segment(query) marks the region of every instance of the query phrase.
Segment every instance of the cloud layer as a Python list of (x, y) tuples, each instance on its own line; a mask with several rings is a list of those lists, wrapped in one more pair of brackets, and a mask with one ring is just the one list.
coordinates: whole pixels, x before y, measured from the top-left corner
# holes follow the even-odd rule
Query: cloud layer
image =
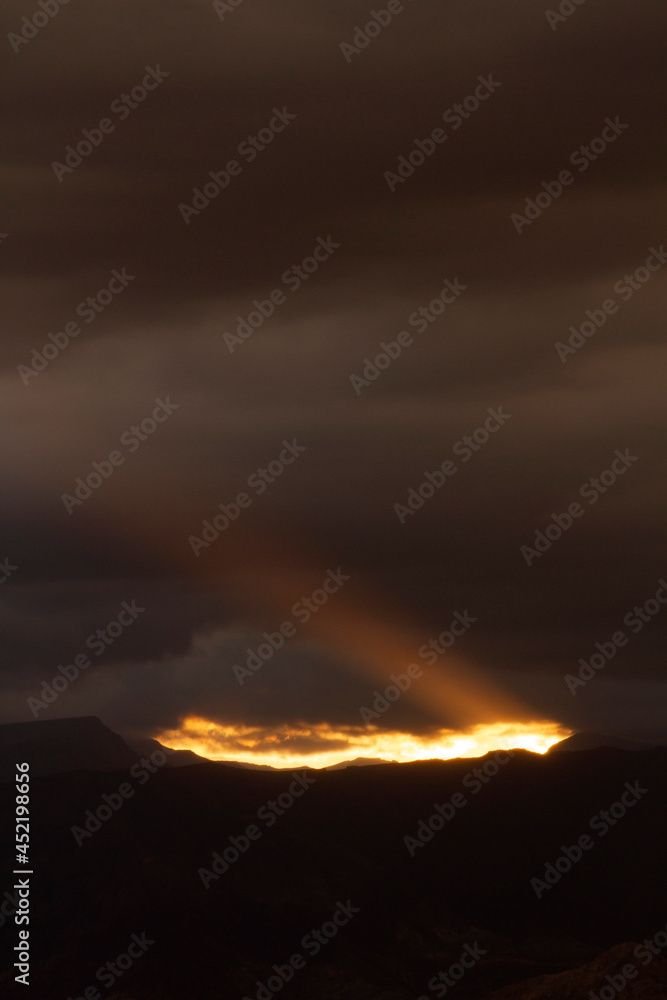
[[(1, 500), (5, 556), (16, 569), (0, 587), (7, 721), (31, 717), (25, 700), (133, 597), (147, 610), (49, 710), (54, 714), (94, 714), (133, 731), (154, 732), (192, 714), (266, 728), (323, 722), (351, 727), (380, 674), (332, 636), (298, 636), (252, 684), (240, 687), (231, 670), (243, 635), (276, 629), (304, 593), (289, 581), (315, 588), (330, 566), (350, 574), (344, 602), (360, 606), (381, 639), (391, 624), (402, 637), (387, 659), (387, 673), (466, 609), (478, 620), (456, 648), (460, 669), (520, 702), (522, 712), (577, 728), (610, 728), (628, 734), (661, 729), (651, 710), (659, 680), (658, 613), (634, 632), (624, 617), (654, 597), (667, 568), (660, 542), (665, 354), (661, 311), (664, 182), (658, 170), (658, 4), (587, 3), (552, 30), (541, 6), (525, 0), (502, 12), (492, 3), (411, 3), (348, 61), (341, 48), (370, 17), (366, 10), (327, 3), (244, 1), (221, 19), (210, 3), (66, 5), (8, 60), (13, 99), (5, 112), (3, 179), (16, 196), (2, 219), (7, 336), (0, 348), (5, 486)], [(562, 679), (621, 628), (629, 639), (585, 691), (571, 696)], [(188, 541), (242, 492), (251, 502), (198, 557)], [(405, 700), (390, 725), (416, 734), (457, 719)], [(187, 224), (180, 209), (235, 157), (242, 169)], [(522, 550), (576, 501), (583, 513), (529, 564)], [(123, 458), (91, 493), (69, 510), (63, 499), (115, 452)], [(413, 512), (408, 498), (448, 460), (457, 470)], [(294, 463), (261, 477), (292, 439), (306, 449)], [(2, 13), (4, 35), (19, 30), (26, 7), (12, 1)], [(75, 147), (106, 118), (113, 126), (85, 156)], [(156, 399), (176, 404), (169, 418), (148, 431)], [(483, 441), (490, 409), (512, 415)], [(154, 90), (137, 91), (151, 66), (164, 74)], [(474, 108), (480, 76), (500, 84)], [(229, 350), (234, 337), (252, 312), (252, 334)], [(439, 311), (446, 280), (462, 291)], [(574, 178), (556, 198), (553, 184), (564, 169)], [(612, 471), (619, 451), (634, 457), (622, 473)], [(60, 171), (70, 145), (83, 162)], [(122, 270), (133, 277), (118, 291), (108, 283)], [(606, 119), (627, 125), (611, 137)], [(447, 139), (426, 141), (438, 127)]]

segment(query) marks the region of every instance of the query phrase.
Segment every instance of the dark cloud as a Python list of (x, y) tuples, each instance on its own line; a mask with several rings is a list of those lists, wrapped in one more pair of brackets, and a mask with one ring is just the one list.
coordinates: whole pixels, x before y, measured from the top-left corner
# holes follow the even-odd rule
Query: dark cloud
[[(229, 673), (235, 628), (273, 628), (288, 612), (259, 598), (263, 573), (289, 571), (295, 552), (310, 553), (310, 578), (340, 564), (390, 621), (399, 607), (409, 632), (425, 641), (465, 607), (479, 619), (464, 650), (471, 663), (540, 712), (575, 727), (639, 732), (659, 679), (658, 618), (630, 639), (585, 696), (571, 697), (561, 677), (620, 627), (629, 610), (653, 596), (667, 567), (660, 541), (665, 352), (660, 321), (661, 270), (627, 294), (616, 284), (642, 266), (664, 236), (657, 222), (665, 191), (659, 173), (659, 5), (587, 2), (552, 32), (541, 4), (411, 3), (348, 64), (340, 51), (368, 11), (331, 4), (245, 0), (221, 22), (210, 3), (115, 3), (65, 8), (15, 55), (9, 46), (2, 177), (16, 197), (2, 219), (7, 336), (0, 349), (4, 440), (3, 554), (18, 568), (0, 588), (0, 612), (6, 635), (3, 680), (10, 719), (26, 718), (25, 698), (131, 597), (146, 605), (146, 614), (53, 709), (54, 714), (99, 714), (120, 726), (151, 733), (191, 713), (268, 728), (303, 721), (353, 725), (369, 682), (349, 673), (345, 653), (328, 643), (282, 652), (265, 680), (241, 690)], [(186, 542), (294, 437), (307, 448), (198, 561)], [(626, 448), (639, 459), (529, 568), (519, 550)], [(394, 508), (499, 406), (512, 416), (422, 509), (400, 524)], [(77, 316), (77, 306), (125, 267), (133, 279), (79, 334), (26, 385), (17, 370)], [(188, 226), (177, 208), (235, 155), (244, 169)], [(509, 217), (568, 166), (575, 181), (519, 235)], [(108, 115), (116, 127), (60, 184), (50, 164)], [(68, 515), (61, 497), (118, 447), (126, 459), (96, 492)], [(392, 193), (382, 175), (441, 125), (449, 138)], [(358, 397), (349, 379), (405, 329), (414, 340)], [(231, 353), (222, 338), (278, 287), (286, 298), (251, 337)], [(157, 64), (170, 75), (123, 121), (109, 107)], [(276, 107), (297, 115), (251, 163), (236, 152), (241, 140), (269, 124)], [(555, 348), (611, 297), (619, 309), (563, 363)], [(569, 162), (570, 153), (602, 133), (606, 117), (629, 125), (581, 174)], [(441, 117), (489, 75), (502, 85), (455, 131)], [(121, 445), (123, 435), (168, 396), (179, 408), (133, 452)], [(435, 299), (447, 278), (466, 288), (422, 333), (408, 318)], [(283, 275), (313, 253), (318, 237), (340, 244), (295, 291)], [(419, 733), (434, 724), (424, 707), (405, 703), (391, 723)], [(33, 11), (14, 1), (1, 14), (5, 36)], [(257, 555), (267, 535), (283, 547)], [(286, 610), (300, 596), (284, 589)]]

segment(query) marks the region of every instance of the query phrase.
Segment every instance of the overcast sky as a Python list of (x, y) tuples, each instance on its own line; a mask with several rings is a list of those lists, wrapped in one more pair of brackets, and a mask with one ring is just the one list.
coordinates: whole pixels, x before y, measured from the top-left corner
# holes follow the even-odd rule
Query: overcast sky
[[(451, 702), (404, 697), (378, 725), (412, 734), (478, 722), (479, 703), (577, 728), (664, 739), (664, 675), (658, 649), (666, 613), (655, 597), (667, 572), (664, 548), (664, 230), (662, 4), (589, 0), (558, 21), (536, 0), (499, 6), (486, 0), (407, 0), (387, 24), (360, 36), (372, 8), (359, 3), (243, 0), (234, 7), (195, 0), (65, 5), (39, 30), (22, 20), (41, 8), (10, 0), (1, 13), (6, 49), (2, 179), (9, 194), (1, 220), (5, 333), (0, 349), (4, 425), (0, 607), (4, 722), (34, 719), (27, 701), (80, 653), (92, 663), (38, 718), (94, 714), (119, 731), (155, 735), (193, 715), (270, 735), (301, 726), (355, 727), (376, 686), (412, 659), (451, 688)], [(233, 667), (285, 620), (296, 630), (253, 678), (240, 685)], [(449, 652), (428, 667), (418, 650), (449, 627), (457, 612), (474, 618)], [(572, 694), (565, 680), (619, 631), (624, 633), (609, 662)], [(293, 607), (339, 569), (348, 578), (306, 624)], [(201, 546), (202, 526), (242, 492), (249, 499), (218, 539)], [(122, 633), (98, 655), (86, 640), (134, 601), (145, 611), (124, 614)], [(414, 512), (406, 501), (448, 459), (443, 484)], [(255, 299), (271, 313), (245, 341), (235, 335)], [(371, 382), (363, 369), (384, 343), (396, 342), (390, 362)], [(81, 501), (75, 483), (93, 472), (97, 461), (109, 475)], [(553, 519), (575, 502), (580, 513), (558, 539)], [(284, 454), (276, 481), (251, 477)], [(535, 549), (536, 532), (551, 526), (552, 542), (542, 554)], [(485, 423), (473, 451), (461, 443)], [(644, 620), (626, 616), (649, 601)]]

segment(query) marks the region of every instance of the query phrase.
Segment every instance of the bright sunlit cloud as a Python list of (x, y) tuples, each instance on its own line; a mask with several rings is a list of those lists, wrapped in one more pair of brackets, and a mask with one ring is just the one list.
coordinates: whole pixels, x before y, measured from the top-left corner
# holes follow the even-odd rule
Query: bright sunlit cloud
[(521, 748), (542, 754), (553, 744), (571, 735), (571, 731), (552, 721), (483, 724), (465, 731), (443, 730), (426, 738), (403, 733), (356, 728), (336, 729), (327, 725), (293, 727), (283, 732), (275, 732), (248, 727), (223, 725), (197, 717), (187, 717), (179, 729), (164, 731), (156, 736), (160, 742), (175, 749), (186, 749), (213, 760), (230, 760), (288, 768), (308, 766), (318, 768), (329, 766), (358, 757), (371, 757), (400, 762), (437, 758), (478, 757), (495, 750)]

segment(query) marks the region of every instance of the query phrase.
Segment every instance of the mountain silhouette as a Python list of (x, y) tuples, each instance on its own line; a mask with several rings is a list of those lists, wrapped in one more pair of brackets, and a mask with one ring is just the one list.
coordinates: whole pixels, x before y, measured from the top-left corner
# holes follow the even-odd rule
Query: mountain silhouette
[(583, 732), (579, 732), (553, 745), (546, 752), (553, 753), (563, 751), (573, 751), (593, 749), (601, 747), (612, 747), (632, 751), (636, 751), (648, 749), (655, 744), (628, 740), (606, 734), (598, 734)]
[(352, 759), (343, 761), (333, 765), (328, 765), (324, 770), (331, 770), (342, 769), (353, 766), (370, 766), (389, 763), (397, 763), (394, 761), (390, 761), (380, 758), (359, 757)]
[[(643, 950), (638, 943), (624, 943), (609, 950), (585, 965), (564, 972), (537, 977), (505, 988), (488, 995), (488, 1000), (573, 1000), (580, 998), (599, 997), (601, 989), (603, 997), (613, 997), (621, 993), (624, 1000), (661, 1000), (667, 996), (667, 962), (660, 957), (654, 958), (647, 964), (637, 958), (637, 949)], [(630, 967), (630, 979), (623, 971), (624, 967), (627, 973)]]
[(16, 763), (24, 760), (30, 762), (32, 774), (45, 775), (85, 768), (100, 771), (117, 770), (132, 765), (138, 756), (123, 740), (96, 717), (91, 716), (7, 724), (0, 726), (0, 781), (12, 781)]
[[(36, 952), (31, 993), (13, 983), (10, 961), (0, 977), (3, 996), (61, 1000), (83, 996), (104, 963), (124, 953), (133, 934), (154, 942), (103, 997), (128, 1000), (266, 1000), (266, 982), (281, 968), (290, 980), (271, 980), (287, 1000), (413, 1000), (436, 996), (437, 977), (462, 970), (461, 956), (478, 956), (450, 991), (455, 1000), (573, 1000), (603, 988), (616, 969), (615, 947), (633, 947), (666, 931), (667, 868), (664, 863), (667, 778), (667, 747), (636, 751), (608, 748), (541, 755), (518, 749), (511, 754), (324, 770), (263, 771), (210, 762), (145, 769), (131, 750), (98, 720), (77, 719), (54, 726), (35, 722), (0, 734), (3, 750), (29, 747), (39, 763), (57, 743), (61, 757), (72, 733), (88, 734), (91, 744), (69, 758), (78, 765), (85, 749), (87, 765), (71, 771), (32, 776), (31, 785), (31, 936)], [(657, 956), (622, 992), (627, 999), (663, 996), (664, 967)], [(12, 788), (4, 788), (0, 818), (4, 831), (13, 829)], [(0, 862), (7, 873), (15, 866), (10, 837), (3, 837)], [(13, 900), (9, 876), (0, 923), (11, 922)], [(333, 935), (312, 955), (312, 934), (325, 926)], [(92, 744), (106, 768), (90, 769)], [(111, 748), (124, 763), (109, 771)], [(294, 955), (305, 961), (297, 971), (288, 964)], [(350, 912), (341, 927), (332, 918)]]

